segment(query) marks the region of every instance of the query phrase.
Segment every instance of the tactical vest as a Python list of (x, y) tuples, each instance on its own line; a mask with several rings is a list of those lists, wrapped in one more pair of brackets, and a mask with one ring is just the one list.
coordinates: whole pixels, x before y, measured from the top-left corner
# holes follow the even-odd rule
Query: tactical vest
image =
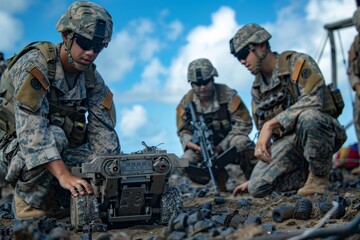
[[(0, 86), (0, 139), (4, 138), (9, 139), (16, 137), (16, 130), (14, 108), (14, 89), (13, 82), (9, 75), (9, 71), (20, 57), (31, 50), (38, 49), (47, 61), (48, 67), (48, 77), (50, 84), (55, 77), (56, 71), (56, 63), (57, 59), (56, 46), (49, 42), (33, 42), (28, 45), (19, 53), (8, 59), (8, 66), (5, 70), (1, 79)], [(74, 107), (67, 107), (58, 103), (58, 95), (55, 88), (51, 88), (49, 87), (50, 91), (47, 96), (50, 105), (49, 112), (49, 119), (51, 124), (61, 127), (64, 131), (68, 139), (70, 147), (75, 147), (80, 145), (84, 142), (86, 134), (86, 126), (85, 115), (87, 111), (86, 102), (82, 102), (80, 106)], [(95, 74), (94, 76), (95, 66), (94, 65), (85, 71), (86, 87), (87, 89), (94, 88)]]
[[(277, 88), (272, 91), (268, 93), (263, 93), (260, 99), (266, 99), (259, 104), (256, 113), (261, 123), (259, 125), (260, 127), (267, 121), (273, 118), (280, 113), (288, 108), (295, 103), (300, 95), (300, 92), (297, 81), (298, 79), (298, 72), (290, 72), (290, 60), (295, 51), (285, 51), (279, 56), (278, 65), (278, 77), (281, 83)], [(322, 111), (336, 118), (340, 115), (344, 107), (344, 103), (339, 89), (334, 89), (331, 83), (324, 88), (324, 94)], [(302, 69), (297, 69), (299, 71)]]
[[(215, 146), (219, 144), (226, 136), (232, 128), (231, 123), (231, 119), (230, 114), (228, 110), (228, 105), (227, 98), (225, 94), (226, 89), (225, 85), (219, 84), (215, 84), (216, 91), (218, 100), (220, 105), (220, 109), (218, 111), (205, 114), (203, 114), (204, 119), (209, 130), (213, 132), (212, 139)], [(193, 89), (186, 95), (184, 103), (186, 106), (193, 99), (194, 93)], [(192, 131), (191, 128), (187, 130)], [(190, 118), (187, 119), (190, 121)], [(190, 126), (190, 124), (187, 125)]]

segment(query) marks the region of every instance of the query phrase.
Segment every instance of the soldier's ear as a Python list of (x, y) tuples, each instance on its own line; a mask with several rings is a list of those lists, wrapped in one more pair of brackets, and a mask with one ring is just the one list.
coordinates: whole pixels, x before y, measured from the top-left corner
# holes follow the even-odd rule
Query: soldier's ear
[(70, 33), (69, 31), (65, 31), (61, 33), (62, 35), (63, 42), (64, 40), (66, 42), (68, 40)]

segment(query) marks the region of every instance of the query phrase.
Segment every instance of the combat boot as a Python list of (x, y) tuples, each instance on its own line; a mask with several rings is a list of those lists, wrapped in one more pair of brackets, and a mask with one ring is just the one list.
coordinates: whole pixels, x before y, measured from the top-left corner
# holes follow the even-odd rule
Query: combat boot
[(328, 188), (330, 184), (328, 178), (325, 176), (317, 176), (310, 172), (306, 182), (304, 186), (298, 190), (297, 194), (300, 196), (306, 196), (318, 194), (323, 194)]
[(28, 204), (15, 194), (14, 193), (13, 205), (12, 203), (13, 211), (15, 219), (20, 220), (30, 220), (32, 219), (45, 217), (45, 212), (39, 209), (34, 208)]

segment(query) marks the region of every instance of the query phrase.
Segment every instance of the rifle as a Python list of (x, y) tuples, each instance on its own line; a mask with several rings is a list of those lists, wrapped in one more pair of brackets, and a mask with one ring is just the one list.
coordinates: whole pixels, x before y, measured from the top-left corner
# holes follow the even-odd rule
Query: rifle
[(193, 129), (193, 137), (192, 141), (199, 144), (201, 148), (201, 152), (204, 164), (206, 166), (212, 182), (214, 189), (216, 195), (220, 195), (214, 176), (213, 169), (212, 170), (213, 165), (213, 161), (215, 161), (216, 157), (214, 149), (213, 143), (210, 138), (212, 136), (213, 132), (207, 128), (206, 124), (202, 115), (199, 115), (198, 119), (194, 107), (193, 102), (189, 101), (188, 108), (190, 110), (191, 120), (190, 122)]

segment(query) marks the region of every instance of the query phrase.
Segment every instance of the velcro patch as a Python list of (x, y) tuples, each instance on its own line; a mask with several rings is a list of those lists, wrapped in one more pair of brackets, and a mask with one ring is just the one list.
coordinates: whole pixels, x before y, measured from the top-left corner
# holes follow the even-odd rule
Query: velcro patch
[(304, 79), (306, 79), (310, 77), (312, 73), (312, 72), (310, 68), (305, 68), (301, 70), (301, 77)]
[(301, 72), (298, 82), (302, 87), (303, 88), (302, 91), (304, 94), (308, 94), (309, 93), (313, 90), (315, 86), (319, 84), (319, 82), (323, 81), (323, 77), (313, 70), (311, 70), (310, 66), (307, 64), (306, 63)]
[(38, 110), (40, 106), (40, 101), (43, 97), (43, 96), (46, 92), (44, 88), (42, 88), (38, 81), (32, 74), (28, 74), (18, 91), (16, 97), (17, 101), (18, 101), (29, 109), (34, 112)]
[(105, 108), (109, 110), (110, 109), (111, 109), (113, 102), (113, 95), (111, 91), (109, 89), (106, 93), (106, 94), (102, 102), (102, 104)]
[(178, 116), (182, 117), (185, 113), (185, 109), (179, 104), (176, 109)]
[(306, 60), (298, 60), (295, 64), (291, 77), (291, 80), (295, 82), (297, 81), (301, 70), (303, 65), (305, 61)]
[(242, 102), (240, 97), (237, 95), (233, 98), (232, 102), (231, 102), (229, 107), (232, 112), (235, 112), (238, 108), (241, 103)]
[(43, 88), (47, 91), (49, 88), (50, 84), (49, 82), (42, 73), (36, 66), (34, 66), (29, 70), (32, 75), (39, 81)]

